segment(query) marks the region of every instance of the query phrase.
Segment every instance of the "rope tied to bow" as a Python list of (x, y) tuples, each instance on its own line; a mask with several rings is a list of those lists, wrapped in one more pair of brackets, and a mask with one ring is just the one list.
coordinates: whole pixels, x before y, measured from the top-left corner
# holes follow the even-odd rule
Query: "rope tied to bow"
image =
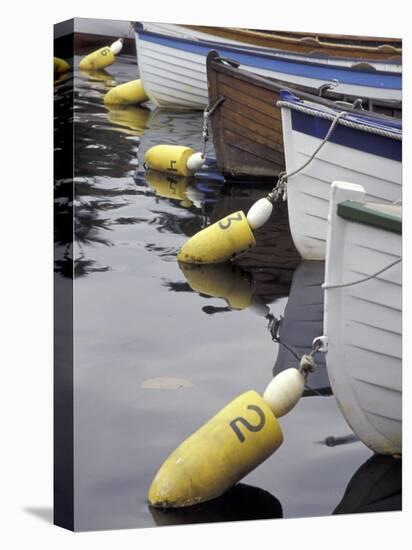
[(321, 351), (322, 346), (322, 342), (316, 338), (312, 344), (312, 348), (309, 354), (305, 354), (301, 357), (298, 370), (303, 374), (306, 379), (310, 373), (314, 372), (316, 368), (315, 358), (314, 357), (317, 353)]
[(329, 128), (324, 138), (309, 158), (304, 164), (290, 173), (280, 172), (276, 185), (266, 198), (274, 205), (281, 197), (283, 201), (286, 201), (287, 195), (287, 183), (289, 178), (297, 174), (306, 168), (313, 160), (329, 139), (340, 119), (347, 115), (347, 111), (341, 111), (335, 115)]
[(224, 96), (220, 96), (216, 102), (212, 106), (208, 105), (203, 113), (202, 143), (202, 147), (201, 154), (202, 158), (205, 158), (206, 149), (206, 145), (209, 139), (209, 130), (208, 125), (209, 119), (215, 111), (223, 102), (226, 98)]

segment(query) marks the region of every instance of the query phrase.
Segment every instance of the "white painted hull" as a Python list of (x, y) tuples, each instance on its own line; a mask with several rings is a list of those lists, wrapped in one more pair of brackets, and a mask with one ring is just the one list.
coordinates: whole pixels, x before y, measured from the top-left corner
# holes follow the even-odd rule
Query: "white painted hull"
[[(146, 91), (153, 104), (163, 108), (174, 108), (202, 110), (208, 105), (208, 97), (206, 67), (206, 55), (210, 48), (205, 48), (205, 53), (198, 53), (178, 49), (164, 44), (151, 42), (141, 37), (136, 32), (136, 46), (139, 70)], [(333, 90), (345, 96), (358, 97), (387, 101), (392, 100), (401, 101), (401, 91), (397, 89), (392, 89), (339, 82)], [(310, 88), (315, 90), (325, 83), (324, 79), (315, 78), (281, 72), (253, 65), (241, 65), (240, 67), (265, 77), (273, 78), (284, 82)], [(307, 61), (311, 58), (303, 56), (276, 54), (276, 57)], [(400, 65), (381, 64), (381, 70), (392, 69), (398, 73), (402, 70)], [(204, 36), (221, 44), (236, 44), (236, 42), (223, 40), (209, 35)], [(330, 60), (321, 58), (311, 61), (330, 66)], [(347, 66), (354, 61), (338, 60), (335, 66)], [(159, 24), (152, 28), (149, 24), (145, 24), (145, 29), (155, 32), (159, 32)], [(166, 28), (162, 34), (170, 35), (170, 31)], [(259, 48), (263, 52), (267, 52), (267, 48)], [(198, 36), (191, 36), (196, 39), (201, 43)], [(187, 38), (191, 31), (187, 30)]]
[[(334, 57), (330, 57), (325, 55), (307, 55), (288, 51), (276, 50), (270, 47), (254, 46), (241, 41), (229, 39), (208, 33), (188, 28), (183, 25), (177, 25), (161, 23), (144, 22), (144, 26), (145, 30), (152, 32), (180, 38), (211, 41), (219, 43), (249, 48), (266, 53), (275, 54), (282, 58), (320, 63), (326, 65), (349, 67), (361, 63), (361, 60)], [(377, 70), (399, 73), (402, 73), (402, 64), (372, 60), (367, 63)]]
[[(331, 183), (336, 180), (350, 181), (362, 185), (367, 192), (367, 200), (378, 202), (395, 202), (401, 198), (402, 166), (401, 162), (354, 149), (328, 141), (309, 165), (303, 171), (289, 178), (287, 188), (289, 223), (294, 244), (303, 258), (309, 260), (323, 260), (325, 256), (327, 221)], [(282, 108), (282, 118), (286, 171), (291, 172), (303, 165), (320, 144), (320, 139), (292, 130), (290, 110)]]
[[(387, 454), (401, 453), (402, 443), (402, 342), (401, 338), (402, 318), (402, 301), (401, 264), (397, 264), (374, 279), (350, 287), (325, 289), (324, 333), (328, 341), (328, 348), (326, 358), (329, 377), (334, 394), (345, 418), (357, 436), (369, 447), (378, 453)], [(332, 199), (326, 260), (326, 286), (354, 281), (373, 274), (401, 257), (401, 235), (378, 228), (341, 218), (336, 213), (337, 202), (348, 199), (362, 202), (362, 193), (352, 193), (351, 197), (339, 190)]]
[(145, 90), (151, 101), (156, 105), (162, 108), (177, 108), (202, 110), (208, 105), (208, 99), (206, 69), (206, 58), (201, 55), (182, 51), (137, 39), (136, 43), (140, 78), (142, 78)]

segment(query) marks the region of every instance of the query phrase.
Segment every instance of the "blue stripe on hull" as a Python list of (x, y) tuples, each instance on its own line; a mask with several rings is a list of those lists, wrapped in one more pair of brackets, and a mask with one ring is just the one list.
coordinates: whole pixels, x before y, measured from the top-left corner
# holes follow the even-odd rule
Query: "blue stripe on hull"
[(229, 56), (243, 65), (253, 68), (265, 69), (276, 72), (320, 80), (326, 82), (337, 79), (342, 83), (361, 86), (388, 89), (401, 90), (402, 84), (402, 78), (400, 74), (383, 71), (364, 71), (354, 70), (349, 67), (327, 66), (308, 61), (299, 61), (253, 52), (247, 53), (241, 49), (206, 41), (198, 41), (161, 35), (146, 31), (138, 30), (139, 40), (158, 44), (179, 50), (206, 56), (211, 49), (217, 49), (222, 56)]
[[(339, 125), (334, 130), (328, 141), (350, 148), (397, 161), (402, 161), (402, 141), (395, 140), (390, 138)], [(331, 124), (331, 121), (304, 114), (298, 111), (291, 110), (292, 126), (293, 130), (321, 139), (325, 136)]]

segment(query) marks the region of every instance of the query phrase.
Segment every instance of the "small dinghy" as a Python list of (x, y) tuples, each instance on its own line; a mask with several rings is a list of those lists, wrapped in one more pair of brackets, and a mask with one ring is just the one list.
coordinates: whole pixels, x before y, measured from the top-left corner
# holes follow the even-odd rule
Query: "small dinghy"
[(382, 203), (391, 203), (401, 198), (402, 165), (402, 121), (396, 118), (351, 108), (340, 102), (333, 102), (318, 98), (309, 99), (302, 94), (283, 90), (278, 105), (282, 110), (282, 125), (286, 167), (287, 177), (287, 193), (290, 228), (295, 245), (303, 258), (309, 260), (323, 260), (325, 256), (326, 233), (330, 188), (333, 181), (344, 180), (362, 185), (367, 193), (367, 200)]
[(386, 60), (382, 61), (354, 58), (332, 58), (319, 54), (307, 54), (287, 52), (245, 44), (208, 33), (203, 33), (175, 25), (144, 23), (135, 23), (135, 30), (138, 67), (145, 91), (153, 103), (159, 107), (204, 110), (208, 104), (208, 96), (206, 70), (206, 60), (209, 50), (216, 50), (220, 56), (233, 59), (244, 68), (257, 74), (307, 88), (317, 89), (326, 83), (334, 82), (336, 92), (347, 97), (365, 97), (373, 102), (402, 101), (402, 65), (398, 59), (394, 62)]
[(365, 191), (361, 186), (336, 181), (332, 186), (329, 214), (325, 278), (324, 335), (326, 339), (326, 361), (331, 386), (345, 419), (361, 441), (377, 453), (393, 455), (402, 453), (402, 340), (401, 336), (402, 314), (402, 270), (401, 261), (402, 231), (401, 208), (398, 204), (385, 205), (368, 202), (365, 197)]

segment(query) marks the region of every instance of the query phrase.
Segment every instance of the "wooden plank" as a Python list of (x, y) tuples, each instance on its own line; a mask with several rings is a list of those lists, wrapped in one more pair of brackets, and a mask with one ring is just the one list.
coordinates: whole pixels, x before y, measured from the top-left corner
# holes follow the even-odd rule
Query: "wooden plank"
[[(220, 87), (228, 87), (247, 95), (249, 95), (252, 90), (255, 95), (252, 97), (260, 100), (265, 103), (271, 103), (273, 99), (275, 90), (265, 88), (261, 86), (257, 80), (255, 83), (236, 78), (234, 76), (222, 73), (218, 73), (217, 78)], [(281, 89), (281, 86), (278, 87)]]
[(227, 129), (237, 133), (247, 138), (250, 142), (260, 144), (283, 153), (283, 139), (281, 126), (273, 129), (261, 126), (235, 113), (231, 113), (229, 117), (226, 117), (226, 112), (223, 112), (223, 119), (222, 124), (224, 131)]
[(400, 63), (402, 54), (401, 39), (351, 36), (316, 33), (300, 33), (269, 31), (259, 31), (247, 29), (215, 27), (206, 27), (191, 25), (185, 25), (185, 27), (209, 34), (213, 37), (221, 37), (242, 43), (271, 48), (278, 50), (309, 54), (326, 55), (334, 57), (360, 58), (374, 60), (391, 60)]
[(226, 145), (234, 147), (245, 153), (252, 154), (257, 157), (256, 162), (258, 163), (262, 160), (266, 160), (277, 164), (282, 162), (284, 164), (284, 155), (273, 149), (260, 144), (253, 143), (247, 138), (228, 129), (225, 129), (224, 133), (224, 137), (226, 141)]

